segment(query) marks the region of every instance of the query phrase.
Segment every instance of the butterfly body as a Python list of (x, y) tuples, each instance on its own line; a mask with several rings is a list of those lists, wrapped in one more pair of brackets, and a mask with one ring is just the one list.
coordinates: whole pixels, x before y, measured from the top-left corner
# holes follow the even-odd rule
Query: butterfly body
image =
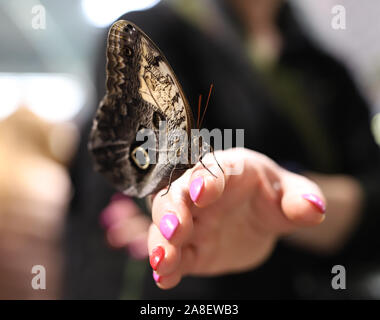
[[(193, 126), (193, 119), (191, 110), (181, 87), (172, 69), (163, 54), (148, 36), (131, 22), (120, 20), (113, 24), (109, 31), (107, 43), (106, 93), (99, 105), (93, 124), (88, 145), (95, 161), (95, 169), (105, 175), (112, 185), (127, 195), (138, 197), (144, 197), (163, 188), (180, 176), (184, 171), (192, 166), (188, 149), (191, 144), (191, 130)], [(137, 134), (142, 130), (149, 130), (156, 135), (157, 144), (155, 148), (154, 160), (141, 146), (142, 142), (136, 140)], [(189, 156), (187, 163), (180, 162), (168, 157), (167, 150), (171, 150), (171, 154), (185, 154)], [(188, 144), (178, 144), (178, 130), (186, 133), (190, 140)], [(165, 140), (159, 140), (159, 126), (162, 121), (166, 122)]]

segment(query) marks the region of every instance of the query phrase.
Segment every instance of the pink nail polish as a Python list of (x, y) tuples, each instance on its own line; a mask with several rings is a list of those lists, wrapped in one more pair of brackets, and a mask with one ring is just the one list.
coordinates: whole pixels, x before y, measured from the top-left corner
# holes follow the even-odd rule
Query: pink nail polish
[(161, 277), (154, 271), (153, 272), (153, 279), (156, 281), (154, 282), (159, 282)]
[(160, 222), (160, 230), (163, 236), (168, 240), (171, 238), (177, 228), (179, 224), (179, 221), (175, 214), (167, 214), (163, 216)]
[(203, 177), (199, 177), (195, 179), (194, 179), (191, 184), (190, 187), (190, 196), (193, 202), (196, 202), (198, 199), (203, 188), (204, 182), (204, 181)]
[(313, 194), (303, 194), (302, 197), (307, 200), (311, 203), (318, 208), (321, 213), (325, 213), (326, 209), (326, 207), (324, 203), (317, 195)]
[(124, 200), (129, 201), (131, 200), (129, 196), (125, 195), (124, 194), (119, 192), (120, 193), (115, 193), (111, 198), (111, 202), (115, 201)]

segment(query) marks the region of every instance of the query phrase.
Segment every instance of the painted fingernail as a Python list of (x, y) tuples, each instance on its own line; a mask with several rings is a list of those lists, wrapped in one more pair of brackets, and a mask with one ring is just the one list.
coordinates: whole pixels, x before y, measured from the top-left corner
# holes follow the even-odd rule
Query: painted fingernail
[(318, 209), (321, 213), (325, 213), (326, 209), (326, 207), (324, 203), (317, 195), (313, 194), (303, 194), (302, 197), (310, 202), (316, 207), (318, 208)]
[(203, 188), (204, 182), (204, 181), (203, 177), (199, 177), (195, 179), (194, 179), (191, 184), (190, 187), (190, 196), (193, 202), (196, 202), (198, 199)]
[(154, 248), (150, 256), (150, 264), (153, 269), (153, 270), (157, 270), (157, 268), (160, 262), (161, 262), (165, 255), (165, 253), (164, 249), (160, 246)]
[(131, 200), (129, 196), (125, 195), (122, 193), (115, 193), (111, 198), (111, 202), (115, 201), (124, 200), (129, 201)]
[(179, 224), (179, 221), (175, 214), (167, 214), (163, 216), (160, 222), (160, 230), (163, 236), (168, 240), (171, 238), (177, 228)]
[(153, 272), (153, 279), (156, 280), (154, 281), (158, 283), (159, 282), (161, 277), (154, 271)]

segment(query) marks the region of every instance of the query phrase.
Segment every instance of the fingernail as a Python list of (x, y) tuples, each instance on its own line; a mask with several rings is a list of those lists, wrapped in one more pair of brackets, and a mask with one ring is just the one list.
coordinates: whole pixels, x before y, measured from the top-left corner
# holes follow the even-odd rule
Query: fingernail
[(153, 272), (153, 279), (156, 281), (154, 282), (159, 282), (161, 277), (154, 271)]
[(302, 197), (310, 202), (315, 206), (316, 206), (321, 213), (325, 213), (326, 209), (326, 207), (324, 203), (317, 195), (313, 194), (303, 194)]
[(194, 179), (191, 184), (190, 187), (190, 196), (193, 202), (196, 202), (198, 199), (203, 188), (204, 182), (204, 181), (203, 177), (199, 177), (195, 179)]
[(163, 236), (168, 240), (171, 238), (179, 224), (179, 221), (175, 214), (167, 214), (163, 216), (160, 223), (160, 230)]
[(161, 262), (165, 255), (165, 253), (164, 249), (160, 246), (154, 248), (152, 252), (149, 261), (150, 259), (150, 264), (153, 269), (153, 270), (157, 270), (157, 268), (160, 262)]
[(128, 201), (131, 200), (129, 196), (125, 195), (122, 193), (115, 193), (111, 198), (111, 202), (115, 201), (124, 200)]

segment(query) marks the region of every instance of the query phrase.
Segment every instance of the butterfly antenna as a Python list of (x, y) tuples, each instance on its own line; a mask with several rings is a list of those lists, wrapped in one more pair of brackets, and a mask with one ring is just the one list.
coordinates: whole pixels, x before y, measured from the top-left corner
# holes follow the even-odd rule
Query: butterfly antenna
[(200, 121), (199, 126), (199, 128), (198, 126), (199, 129), (202, 124), (207, 110), (209, 103), (210, 98), (213, 88), (213, 83), (212, 85), (211, 83), (210, 88), (206, 104), (205, 108), (203, 112), (202, 117)]
[(199, 123), (200, 119), (200, 112), (202, 99), (202, 95), (199, 95), (198, 108), (197, 123), (197, 127), (195, 128), (199, 129), (200, 121)]

